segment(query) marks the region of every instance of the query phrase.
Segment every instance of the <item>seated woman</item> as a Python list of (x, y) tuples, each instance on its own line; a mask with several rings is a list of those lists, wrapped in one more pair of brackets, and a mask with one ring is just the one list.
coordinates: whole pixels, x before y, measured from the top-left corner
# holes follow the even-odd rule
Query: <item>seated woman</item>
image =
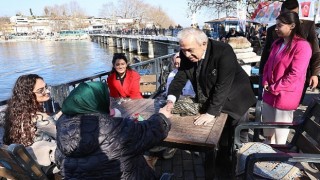
[[(55, 123), (61, 114), (60, 112), (54, 116), (50, 116), (44, 113), (43, 103), (50, 99), (49, 93), (51, 92), (47, 88), (47, 86), (42, 77), (35, 74), (30, 74), (26, 75), (23, 75), (18, 78), (14, 86), (10, 100), (8, 101), (8, 105), (5, 112), (4, 123), (4, 130), (5, 130), (3, 139), (4, 143), (8, 145), (14, 143), (36, 148), (30, 153), (40, 165), (47, 166), (54, 162), (53, 153), (56, 147), (55, 139), (56, 137), (56, 128)], [(37, 153), (41, 151), (41, 155)]]
[(169, 108), (165, 107), (160, 109), (159, 113), (152, 115), (148, 120), (136, 122), (130, 119), (110, 116), (110, 108), (109, 91), (106, 83), (96, 82), (80, 83), (70, 94), (63, 103), (62, 108), (63, 114), (57, 122), (57, 153), (62, 156), (55, 156), (58, 157), (62, 175), (64, 179), (81, 179), (85, 177), (89, 179), (158, 179), (154, 171), (147, 163), (143, 155), (145, 151), (157, 144), (167, 137), (171, 124), (168, 119), (171, 115)]
[(110, 91), (110, 96), (114, 98), (124, 98), (139, 99), (143, 98), (140, 92), (140, 75), (135, 71), (131, 69), (128, 65), (128, 61), (126, 57), (123, 53), (115, 53), (112, 61), (113, 67), (111, 74), (108, 76), (107, 81)]

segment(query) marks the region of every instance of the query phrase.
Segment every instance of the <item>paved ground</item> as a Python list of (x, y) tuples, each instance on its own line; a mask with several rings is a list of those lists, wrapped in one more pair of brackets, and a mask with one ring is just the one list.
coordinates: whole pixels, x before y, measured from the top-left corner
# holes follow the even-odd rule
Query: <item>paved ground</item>
[(204, 160), (202, 154), (199, 155), (189, 151), (177, 150), (177, 151), (172, 159), (167, 160), (161, 159), (157, 161), (156, 166), (156, 171), (158, 172), (162, 172), (173, 173), (176, 180), (193, 180), (195, 179), (200, 180), (205, 179), (204, 172), (204, 168), (203, 164)]

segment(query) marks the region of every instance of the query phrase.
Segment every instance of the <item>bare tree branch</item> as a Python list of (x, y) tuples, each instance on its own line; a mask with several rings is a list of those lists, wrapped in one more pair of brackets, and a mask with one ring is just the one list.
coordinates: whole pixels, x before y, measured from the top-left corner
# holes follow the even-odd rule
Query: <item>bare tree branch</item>
[(149, 4), (145, 3), (141, 0), (120, 0), (115, 4), (114, 4), (110, 1), (103, 5), (103, 7), (99, 14), (103, 16), (103, 17), (116, 18), (114, 17), (128, 18), (132, 18), (137, 19), (140, 23), (144, 21), (145, 22), (152, 21), (157, 25), (163, 27), (168, 27), (174, 23), (171, 19), (161, 8), (152, 6)]
[(48, 6), (44, 7), (44, 14), (50, 18), (48, 19), (54, 20), (53, 22), (55, 23), (51, 24), (53, 31), (70, 30), (82, 29), (88, 25), (84, 23), (84, 22), (83, 18), (86, 16), (84, 8), (83, 10), (76, 1), (72, 1), (68, 4), (56, 5), (52, 6)]
[[(228, 16), (232, 15), (235, 16), (236, 14), (237, 5), (236, 0), (188, 0), (188, 6), (191, 11), (191, 13), (195, 13), (200, 11), (203, 10), (210, 10), (214, 13), (220, 15), (218, 14), (225, 13), (227, 17)], [(249, 18), (262, 0), (248, 0), (246, 1), (247, 7), (247, 17)]]

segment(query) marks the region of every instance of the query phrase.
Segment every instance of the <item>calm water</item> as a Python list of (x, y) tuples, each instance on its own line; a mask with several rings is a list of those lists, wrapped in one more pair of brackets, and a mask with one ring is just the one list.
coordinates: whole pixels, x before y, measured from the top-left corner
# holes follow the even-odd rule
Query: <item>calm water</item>
[[(11, 96), (11, 90), (16, 80), (20, 75), (34, 73), (42, 76), (49, 85), (54, 85), (68, 82), (74, 80), (93, 75), (103, 71), (110, 71), (113, 52), (120, 51), (119, 49), (110, 48), (102, 44), (94, 43), (90, 41), (66, 41), (62, 42), (52, 41), (33, 41), (31, 42), (10, 42), (0, 43), (0, 101), (7, 99)], [(131, 60), (135, 54), (127, 54)], [(145, 57), (139, 57), (143, 59)]]

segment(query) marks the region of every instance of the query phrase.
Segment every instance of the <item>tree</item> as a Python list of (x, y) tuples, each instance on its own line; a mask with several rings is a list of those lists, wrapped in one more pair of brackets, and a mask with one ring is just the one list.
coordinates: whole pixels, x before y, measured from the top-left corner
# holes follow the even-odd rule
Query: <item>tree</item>
[(83, 19), (86, 16), (84, 8), (83, 10), (76, 1), (72, 1), (68, 4), (56, 5), (52, 6), (48, 6), (44, 7), (44, 14), (50, 18), (54, 23), (50, 26), (52, 26), (53, 31), (70, 30), (74, 30), (81, 29), (88, 26), (85, 24)]
[(154, 24), (163, 28), (167, 28), (174, 23), (168, 15), (163, 11), (161, 7), (150, 7), (146, 14), (148, 17), (152, 17), (151, 19), (154, 23)]
[(49, 16), (49, 10), (47, 6), (45, 6), (44, 9), (44, 14), (45, 16)]
[[(226, 16), (233, 15), (237, 15), (233, 13), (235, 13), (237, 8), (237, 1), (235, 0), (188, 0), (188, 6), (191, 11), (191, 13), (195, 13), (202, 10), (209, 10), (213, 12), (219, 16), (221, 12), (226, 14)], [(261, 0), (246, 0), (247, 8), (247, 17), (250, 18), (253, 12), (256, 8)]]
[(80, 18), (85, 17), (86, 14), (84, 9), (80, 7), (78, 3), (75, 1), (71, 1), (68, 6), (69, 14), (71, 16)]
[(7, 36), (11, 31), (11, 26), (9, 17), (0, 17), (0, 36), (2, 35)]
[(114, 5), (112, 1), (108, 2), (101, 7), (103, 7), (101, 11), (100, 10), (100, 15), (104, 17), (114, 17), (118, 16), (122, 18), (126, 18), (141, 17), (141, 16), (145, 10), (146, 4), (141, 0), (120, 0), (115, 4)]
[(115, 4), (112, 3), (114, 2), (108, 1), (107, 3), (103, 4), (102, 8), (100, 11), (100, 16), (108, 18), (115, 19), (116, 17), (125, 18), (133, 18), (138, 20), (137, 24), (138, 23), (142, 23), (144, 21), (152, 21), (157, 24), (163, 27), (167, 27), (171, 24), (175, 24), (173, 22), (167, 14), (160, 8), (152, 6), (151, 5), (146, 3), (141, 0), (120, 0)]

